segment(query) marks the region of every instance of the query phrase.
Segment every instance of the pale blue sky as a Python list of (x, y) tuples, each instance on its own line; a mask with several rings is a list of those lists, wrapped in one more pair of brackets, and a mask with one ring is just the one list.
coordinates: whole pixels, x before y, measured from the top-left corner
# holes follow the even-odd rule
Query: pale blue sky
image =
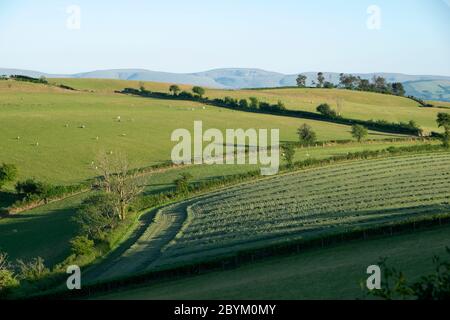
[[(192, 72), (225, 67), (254, 67), (286, 73), (313, 71), (357, 72), (399, 72), (413, 74), (433, 74), (450, 75), (450, 0), (196, 0), (147, 1), (141, 0), (114, 1), (60, 0), (0, 0), (0, 67), (28, 69), (54, 73), (71, 73), (110, 68), (142, 68), (161, 71)], [(81, 30), (68, 30), (66, 7), (73, 4), (81, 7)], [(381, 10), (381, 30), (369, 30), (366, 25), (369, 5), (378, 5)]]

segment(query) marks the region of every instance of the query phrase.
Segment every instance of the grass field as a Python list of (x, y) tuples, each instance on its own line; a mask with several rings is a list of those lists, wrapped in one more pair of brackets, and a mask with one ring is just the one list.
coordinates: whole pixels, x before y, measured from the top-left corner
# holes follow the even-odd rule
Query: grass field
[[(154, 221), (141, 235), (134, 244), (115, 261), (113, 267), (101, 274), (95, 274), (95, 279), (124, 276), (132, 271), (140, 272), (158, 267), (195, 261), (246, 248), (301, 238), (307, 238), (360, 226), (374, 225), (382, 222), (393, 221), (415, 216), (450, 212), (450, 153), (434, 154), (408, 156), (344, 163), (247, 183), (183, 202), (170, 205), (159, 210)], [(156, 246), (152, 238), (162, 239)], [(154, 252), (147, 256), (144, 252)]]
[[(170, 135), (175, 128), (186, 128), (192, 130), (194, 120), (202, 120), (205, 130), (210, 127), (221, 129), (232, 128), (280, 128), (281, 139), (285, 141), (297, 141), (296, 130), (302, 123), (309, 123), (317, 133), (319, 140), (351, 139), (350, 127), (324, 122), (234, 111), (207, 106), (204, 110), (201, 104), (190, 102), (161, 100), (132, 97), (106, 92), (75, 92), (42, 85), (7, 81), (0, 81), (0, 90), (0, 162), (14, 163), (19, 167), (20, 178), (33, 177), (55, 183), (72, 183), (94, 176), (91, 164), (99, 152), (118, 151), (127, 155), (133, 167), (141, 167), (169, 160), (171, 149), (176, 144), (170, 141)], [(369, 138), (376, 139), (396, 136), (371, 132)], [(10, 89), (7, 84), (13, 84)], [(121, 121), (116, 120), (120, 115)]]
[[(232, 90), (206, 89), (206, 96), (213, 98), (221, 98), (228, 96), (238, 99), (256, 97), (262, 101), (277, 103), (280, 99), (288, 109), (309, 111), (316, 112), (316, 108), (319, 104), (326, 103), (339, 110), (344, 117), (367, 120), (384, 120), (395, 122), (414, 120), (427, 131), (438, 131), (436, 123), (437, 113), (442, 112), (442, 109), (432, 108), (421, 108), (417, 102), (407, 98), (375, 93), (333, 89), (293, 88), (277, 88), (273, 89), (243, 90)], [(113, 89), (120, 90), (126, 87), (139, 88), (139, 81), (73, 79), (53, 79), (59, 83), (63, 83), (78, 89), (93, 90), (100, 92)], [(146, 89), (161, 92), (168, 92), (169, 84), (145, 82)], [(184, 90), (190, 91), (191, 86), (179, 86)]]
[(446, 246), (450, 245), (449, 235), (450, 226), (440, 228), (384, 238), (346, 243), (323, 249), (313, 250), (287, 257), (275, 258), (243, 266), (234, 270), (215, 272), (198, 276), (158, 282), (150, 286), (120, 291), (96, 297), (100, 299), (147, 299), (154, 300), (177, 299), (187, 300), (218, 299), (345, 299), (365, 298), (360, 288), (360, 281), (367, 279), (366, 268), (370, 265), (377, 264), (381, 257), (387, 257), (389, 265), (404, 271), (408, 279), (416, 280), (421, 276), (434, 271), (431, 262), (432, 255), (444, 255)]

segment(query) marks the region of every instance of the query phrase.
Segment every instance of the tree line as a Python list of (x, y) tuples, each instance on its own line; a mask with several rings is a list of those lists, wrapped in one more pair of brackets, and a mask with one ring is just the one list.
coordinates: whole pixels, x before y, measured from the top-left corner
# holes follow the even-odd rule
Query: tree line
[[(312, 81), (312, 87), (321, 88), (341, 88), (349, 90), (355, 90), (391, 94), (401, 96), (405, 96), (405, 90), (403, 84), (400, 82), (389, 83), (383, 76), (375, 76), (370, 80), (361, 78), (360, 76), (355, 76), (351, 74), (347, 74), (341, 73), (339, 79), (339, 83), (336, 85), (330, 81), (326, 81), (323, 72), (319, 72), (316, 79)], [(307, 75), (299, 74), (296, 80), (298, 87), (306, 87)]]

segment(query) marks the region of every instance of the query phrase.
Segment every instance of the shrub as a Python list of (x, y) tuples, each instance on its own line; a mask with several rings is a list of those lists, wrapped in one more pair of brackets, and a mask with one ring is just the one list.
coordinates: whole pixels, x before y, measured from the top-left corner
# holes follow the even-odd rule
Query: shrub
[(46, 197), (49, 193), (50, 189), (52, 188), (51, 185), (38, 181), (35, 180), (31, 178), (24, 181), (19, 181), (16, 185), (16, 189), (17, 193), (21, 194), (25, 194), (28, 197), (35, 195), (39, 197)]
[(119, 215), (117, 207), (117, 203), (118, 199), (114, 194), (100, 193), (91, 196), (84, 200), (82, 203), (73, 219), (79, 226), (82, 234), (92, 239), (100, 241), (104, 239), (107, 232), (116, 227), (119, 220)]
[(335, 110), (332, 109), (329, 105), (325, 103), (318, 106), (316, 110), (323, 115), (332, 118), (337, 118), (338, 116)]
[(0, 252), (0, 298), (3, 298), (7, 296), (13, 288), (18, 286), (19, 282), (16, 278), (14, 273), (11, 268), (10, 263), (9, 265), (7, 254), (5, 253)]
[(316, 141), (316, 134), (312, 129), (312, 127), (307, 124), (303, 124), (297, 131), (298, 137), (299, 135), (299, 140), (302, 145), (311, 145), (315, 143)]
[(33, 282), (42, 279), (50, 274), (50, 270), (45, 266), (44, 261), (41, 257), (38, 257), (33, 259), (27, 263), (22, 260), (17, 260), (19, 271), (20, 269), (19, 278), (22, 280)]
[(7, 164), (3, 163), (0, 167), (0, 189), (7, 183), (13, 181), (17, 176), (18, 171), (15, 165), (11, 164)]
[(88, 255), (92, 253), (94, 248), (94, 241), (90, 240), (87, 236), (77, 236), (70, 241), (72, 253), (78, 256)]

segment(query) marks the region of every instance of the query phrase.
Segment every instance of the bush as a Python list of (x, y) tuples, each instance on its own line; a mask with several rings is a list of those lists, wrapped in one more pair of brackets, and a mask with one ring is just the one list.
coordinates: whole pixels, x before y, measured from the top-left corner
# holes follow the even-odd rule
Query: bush
[(35, 195), (42, 198), (46, 197), (52, 187), (48, 184), (41, 182), (35, 180), (31, 178), (24, 181), (19, 181), (16, 185), (15, 190), (16, 188), (17, 193), (26, 195), (28, 197)]
[(19, 282), (16, 278), (13, 271), (12, 271), (9, 263), (7, 258), (7, 254), (5, 253), (0, 252), (0, 298), (3, 298), (7, 296), (13, 288), (18, 286)]
[(102, 241), (108, 232), (116, 227), (119, 221), (118, 200), (116, 196), (112, 194), (100, 193), (91, 196), (84, 200), (73, 219), (80, 226), (81, 234), (85, 235), (91, 239)]
[(93, 252), (94, 246), (94, 241), (90, 240), (87, 236), (77, 236), (70, 241), (72, 254), (73, 253), (77, 256), (89, 255)]
[(18, 171), (16, 166), (12, 164), (7, 164), (3, 163), (0, 167), (0, 189), (7, 183), (13, 181), (17, 176)]
[(332, 118), (337, 118), (338, 116), (335, 110), (334, 110), (327, 104), (322, 104), (318, 106), (316, 110), (323, 115)]
[(37, 257), (27, 263), (22, 260), (17, 261), (20, 272), (19, 275), (19, 279), (31, 282), (37, 281), (49, 275), (51, 271), (45, 266), (44, 261), (41, 257)]

